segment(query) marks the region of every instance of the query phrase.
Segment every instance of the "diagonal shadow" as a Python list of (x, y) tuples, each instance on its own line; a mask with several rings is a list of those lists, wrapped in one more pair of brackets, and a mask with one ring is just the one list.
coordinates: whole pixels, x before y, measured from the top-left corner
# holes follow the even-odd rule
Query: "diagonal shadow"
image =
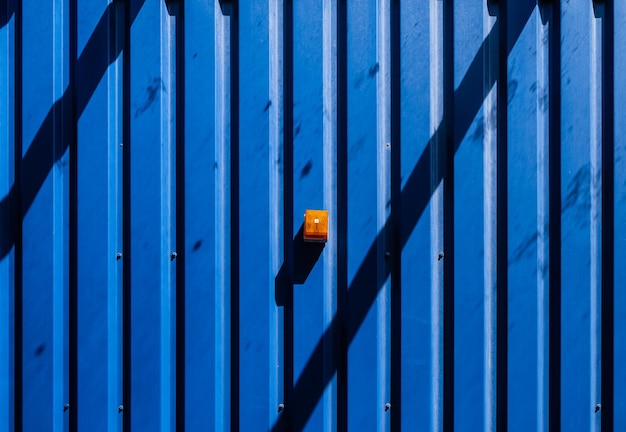
[(15, 13), (16, 3), (17, 0), (4, 0), (0, 5), (0, 29), (4, 27), (11, 19)]
[[(395, 217), (391, 215), (371, 245), (348, 290), (349, 322), (347, 329), (342, 328), (341, 319), (336, 315), (316, 345), (293, 389), (290, 405), (297, 406), (299, 415), (294, 417), (281, 416), (271, 430), (275, 432), (287, 430), (303, 430), (329, 382), (337, 371), (336, 361), (328, 368), (321, 367), (325, 362), (325, 340), (336, 340), (342, 331), (347, 331), (345, 350), (354, 339), (369, 310), (376, 300), (380, 287), (371, 283), (371, 269), (377, 266), (379, 253), (377, 244), (393, 234)], [(487, 66), (485, 60), (489, 47), (497, 46), (499, 35), (499, 19), (482, 43), (461, 83), (454, 92), (453, 118), (455, 119), (453, 145), (454, 154), (458, 150), (462, 141), (484, 101), (484, 95), (495, 85), (498, 65), (491, 62)], [(431, 166), (431, 153), (445, 155), (445, 143), (446, 129), (442, 124), (437, 130), (428, 143), (401, 192), (402, 213), (401, 218), (403, 227), (409, 227), (402, 230), (400, 248), (404, 248), (414, 228), (417, 224), (429, 201), (432, 194), (442, 180), (445, 172), (445, 158), (441, 157), (436, 158), (440, 165), (436, 167)], [(507, 57), (515, 45), (535, 6), (534, 2), (516, 6), (516, 12), (508, 23), (508, 34)], [(389, 277), (391, 266), (385, 266), (383, 281)], [(431, 182), (432, 172), (437, 173), (436, 181)]]
[[(109, 4), (95, 28), (76, 63), (75, 74), (62, 97), (53, 104), (34, 138), (21, 162), (22, 171), (27, 177), (27, 181), (23, 181), (19, 191), (14, 183), (7, 195), (0, 203), (0, 219), (14, 220), (21, 207), (22, 215), (26, 214), (55, 163), (60, 159), (70, 145), (70, 140), (65, 140), (55, 145), (51, 143), (55, 126), (55, 113), (68, 109), (75, 100), (76, 118), (70, 121), (76, 121), (80, 118), (107, 69), (119, 56), (122, 51), (124, 34), (125, 22), (116, 9), (124, 5), (115, 1)], [(0, 260), (5, 258), (15, 243), (14, 230), (9, 229), (0, 236)], [(139, 0), (131, 3), (128, 22), (129, 27), (133, 23), (146, 0)], [(9, 0), (9, 11), (14, 2)]]

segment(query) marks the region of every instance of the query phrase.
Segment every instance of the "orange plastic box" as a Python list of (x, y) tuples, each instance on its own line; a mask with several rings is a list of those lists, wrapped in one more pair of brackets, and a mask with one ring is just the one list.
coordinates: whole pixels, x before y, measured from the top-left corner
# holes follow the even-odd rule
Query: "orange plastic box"
[(315, 242), (326, 242), (328, 238), (328, 210), (306, 210), (304, 217), (305, 217), (303, 235), (304, 241)]

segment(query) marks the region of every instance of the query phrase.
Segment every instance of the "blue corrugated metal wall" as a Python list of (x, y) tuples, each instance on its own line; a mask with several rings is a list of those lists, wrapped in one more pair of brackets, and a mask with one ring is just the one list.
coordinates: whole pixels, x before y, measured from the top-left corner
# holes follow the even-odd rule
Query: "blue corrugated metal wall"
[[(84, 0), (6, 1), (0, 4), (0, 431), (76, 430), (357, 431), (373, 430), (486, 431), (609, 431), (626, 429), (626, 289), (626, 162), (626, 82), (619, 71), (626, 69), (626, 4), (620, 1), (284, 0), (242, 1)], [(324, 246), (302, 242), (302, 214), (310, 207), (330, 210), (330, 239)]]

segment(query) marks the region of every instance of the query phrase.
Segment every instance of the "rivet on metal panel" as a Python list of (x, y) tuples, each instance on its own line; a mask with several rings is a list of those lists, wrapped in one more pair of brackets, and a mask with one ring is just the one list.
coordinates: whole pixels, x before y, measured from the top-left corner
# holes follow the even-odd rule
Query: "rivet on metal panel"
[(171, 260), (173, 260), (177, 258), (177, 254), (176, 252), (172, 252), (171, 255)]
[(444, 258), (444, 252), (440, 252), (438, 255), (438, 261), (439, 261)]
[(598, 413), (601, 409), (601, 404), (597, 404), (595, 407), (595, 413)]
[(122, 258), (122, 254), (120, 253), (116, 253), (116, 260), (120, 260)]
[(388, 142), (386, 144), (387, 149), (388, 148), (392, 145)]
[(391, 404), (390, 403), (386, 403), (385, 406), (385, 412), (389, 411), (391, 407)]
[(121, 146), (119, 147), (123, 147), (123, 143), (118, 144)]
[(124, 409), (123, 405), (119, 405), (118, 409), (118, 413), (122, 413), (124, 410)]
[(389, 258), (391, 255), (391, 253), (387, 251), (386, 253), (385, 251), (385, 258)]
[(63, 411), (63, 412), (67, 412), (69, 410), (70, 406), (70, 405), (66, 403), (64, 406)]
[(278, 412), (282, 412), (284, 409), (284, 403), (283, 405), (282, 403), (278, 405)]

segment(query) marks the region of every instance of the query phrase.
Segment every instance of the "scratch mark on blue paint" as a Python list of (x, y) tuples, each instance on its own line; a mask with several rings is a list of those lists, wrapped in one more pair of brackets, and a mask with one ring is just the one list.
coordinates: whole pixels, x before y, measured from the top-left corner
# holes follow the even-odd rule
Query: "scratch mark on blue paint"
[(375, 77), (377, 73), (378, 73), (380, 68), (379, 63), (377, 63), (371, 67), (368, 72), (368, 76), (371, 78)]
[(521, 260), (524, 256), (530, 256), (536, 243), (537, 239), (537, 234), (536, 232), (526, 238), (519, 246), (515, 248), (508, 262), (510, 265)]
[(146, 97), (143, 103), (135, 112), (135, 118), (138, 118), (142, 114), (148, 110), (156, 101), (159, 91), (161, 90), (165, 91), (166, 90), (162, 80), (159, 76), (152, 79), (151, 84), (145, 89)]
[(312, 162), (310, 159), (301, 170), (300, 179), (301, 179), (307, 176), (310, 172), (312, 168)]
[(508, 105), (510, 105), (515, 96), (516, 91), (519, 85), (517, 80), (511, 80), (508, 84), (507, 88), (508, 94)]
[(562, 215), (571, 212), (575, 220), (582, 224), (586, 221), (591, 207), (590, 190), (590, 173), (589, 164), (586, 164), (578, 170), (573, 178), (568, 185), (566, 194), (562, 206)]
[(44, 352), (45, 348), (45, 343), (41, 343), (37, 348), (35, 352), (35, 356), (39, 356)]

